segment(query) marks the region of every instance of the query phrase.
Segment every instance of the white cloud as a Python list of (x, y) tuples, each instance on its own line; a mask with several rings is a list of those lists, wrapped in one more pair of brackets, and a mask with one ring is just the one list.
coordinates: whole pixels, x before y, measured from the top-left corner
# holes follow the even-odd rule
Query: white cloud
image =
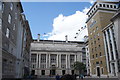
[[(87, 15), (86, 14), (89, 9), (90, 8), (85, 8), (82, 12), (80, 11), (76, 11), (75, 14), (67, 16), (62, 15), (64, 14), (59, 14), (58, 17), (54, 18), (53, 23), (53, 29), (51, 33), (52, 34), (48, 33), (49, 34), (51, 35), (49, 35), (48, 40), (65, 40), (65, 35), (68, 35), (68, 40), (71, 41), (83, 41), (83, 37), (88, 34), (87, 29), (81, 30), (81, 26), (82, 27), (83, 27), (87, 24), (85, 24), (87, 17)], [(74, 38), (79, 31), (78, 32), (79, 28), (81, 31), (80, 32), (78, 37), (77, 38), (77, 39)]]

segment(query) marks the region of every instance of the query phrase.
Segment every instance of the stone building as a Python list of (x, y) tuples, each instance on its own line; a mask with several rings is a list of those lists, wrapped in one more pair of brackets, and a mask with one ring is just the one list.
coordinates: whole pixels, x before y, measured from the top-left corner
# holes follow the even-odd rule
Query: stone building
[(89, 47), (88, 42), (89, 44), (88, 36), (84, 36), (85, 48), (86, 52), (85, 50), (86, 54), (86, 67), (88, 77), (90, 74), (91, 76), (91, 69), (90, 58)]
[(89, 46), (90, 57), (91, 67), (91, 75), (94, 76), (100, 76), (105, 77), (109, 76), (109, 73), (107, 69), (107, 63), (104, 45), (103, 33), (102, 31), (107, 25), (111, 23), (111, 21), (110, 21), (114, 14), (116, 13), (118, 7), (117, 3), (119, 2), (97, 2), (99, 1), (95, 2), (94, 4), (88, 12), (87, 14), (88, 16), (88, 20), (86, 21), (88, 29), (89, 39), (89, 44), (88, 42)]
[[(0, 62), (2, 62), (2, 65), (1, 64), (0, 66), (2, 66), (2, 73), (1, 72), (2, 78), (21, 78), (23, 77), (25, 73), (23, 72), (26, 70), (23, 70), (26, 65), (24, 64), (26, 60), (24, 59), (29, 59), (30, 49), (27, 48), (30, 48), (30, 41), (32, 40), (31, 33), (30, 29), (29, 28), (28, 21), (24, 18), (23, 13), (23, 11), (22, 6), (20, 2), (1, 2), (1, 7), (0, 7), (2, 14), (2, 18), (1, 16), (0, 20), (2, 23), (1, 29), (2, 29), (2, 59)], [(29, 60), (27, 60), (28, 62), (26, 63), (29, 63)], [(22, 45), (24, 44), (25, 46)]]
[(119, 33), (120, 27), (119, 29), (120, 23), (120, 7), (117, 12), (111, 19), (111, 23), (104, 28), (103, 31), (104, 41), (105, 49), (107, 64), (107, 68), (109, 76), (118, 76), (118, 74), (120, 71), (120, 50), (119, 52), (120, 46), (119, 37)]
[(53, 75), (60, 74), (58, 75), (71, 74), (75, 74), (76, 72), (75, 73), (74, 68), (73, 66), (75, 61), (80, 61), (81, 63), (83, 59), (81, 59), (82, 55), (83, 51), (82, 53), (82, 49), (84, 46), (84, 42), (67, 41), (62, 41), (46, 40), (33, 40), (33, 42), (31, 44), (31, 55), (32, 71), (33, 76), (34, 74), (38, 76), (43, 75)]

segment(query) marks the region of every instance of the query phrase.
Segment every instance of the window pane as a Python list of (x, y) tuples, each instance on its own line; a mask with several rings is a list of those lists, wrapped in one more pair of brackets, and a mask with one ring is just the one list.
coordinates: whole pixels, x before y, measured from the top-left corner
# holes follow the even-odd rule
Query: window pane
[(11, 15), (9, 13), (8, 18), (8, 22), (11, 23)]
[(9, 29), (7, 27), (6, 33), (6, 37), (9, 38)]

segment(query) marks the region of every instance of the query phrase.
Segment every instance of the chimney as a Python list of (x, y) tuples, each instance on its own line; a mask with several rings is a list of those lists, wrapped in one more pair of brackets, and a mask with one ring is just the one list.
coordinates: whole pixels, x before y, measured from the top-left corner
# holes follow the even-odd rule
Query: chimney
[(39, 43), (40, 39), (40, 34), (38, 34), (38, 38), (37, 40)]
[(66, 34), (65, 38), (67, 44), (68, 42), (68, 36)]

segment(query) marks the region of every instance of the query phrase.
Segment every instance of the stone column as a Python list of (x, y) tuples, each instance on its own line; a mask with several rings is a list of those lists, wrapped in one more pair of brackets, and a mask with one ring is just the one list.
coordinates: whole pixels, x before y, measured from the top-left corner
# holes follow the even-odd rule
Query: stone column
[(111, 56), (110, 52), (111, 54), (110, 45), (110, 44), (107, 31), (105, 32), (106, 36), (106, 37), (108, 48), (109, 53), (110, 61), (112, 60)]
[(57, 63), (56, 67), (58, 67), (58, 62), (59, 64), (58, 60), (59, 61), (58, 57), (59, 57), (58, 53), (57, 56), (56, 63)]
[(68, 55), (66, 53), (66, 70), (68, 67)]
[(41, 65), (41, 54), (39, 54), (39, 68), (42, 68), (40, 67)]
[(114, 60), (116, 60), (116, 53), (115, 48), (115, 44), (113, 40), (113, 36), (111, 28), (109, 28), (109, 30), (111, 37), (112, 46), (113, 52)]
[(48, 54), (46, 54), (46, 68), (48, 68), (48, 64), (47, 66), (48, 62)]
[(76, 62), (76, 53), (74, 56), (74, 62)]
[(49, 68), (51, 67), (50, 64), (51, 60), (50, 57), (50, 53), (49, 56)]
[(68, 54), (68, 68), (70, 68), (70, 54)]
[(107, 53), (106, 41), (106, 37), (104, 33), (103, 35), (104, 43), (105, 47), (104, 45), (105, 49), (105, 53), (106, 57), (107, 68), (108, 74), (109, 76), (110, 72), (109, 65), (110, 65), (108, 59), (108, 53), (107, 55), (108, 51)]
[(61, 54), (59, 54), (59, 68), (61, 68)]
[(38, 68), (38, 52), (36, 55), (36, 68)]

